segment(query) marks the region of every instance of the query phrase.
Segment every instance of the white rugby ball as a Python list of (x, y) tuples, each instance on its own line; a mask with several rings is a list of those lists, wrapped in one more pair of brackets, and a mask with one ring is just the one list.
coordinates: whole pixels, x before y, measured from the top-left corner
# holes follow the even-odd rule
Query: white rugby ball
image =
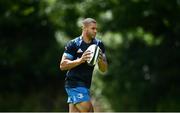
[(93, 44), (89, 46), (86, 51), (90, 51), (91, 52), (90, 56), (91, 56), (89, 60), (87, 62), (90, 66), (94, 66), (96, 63), (99, 55), (100, 49), (96, 44)]

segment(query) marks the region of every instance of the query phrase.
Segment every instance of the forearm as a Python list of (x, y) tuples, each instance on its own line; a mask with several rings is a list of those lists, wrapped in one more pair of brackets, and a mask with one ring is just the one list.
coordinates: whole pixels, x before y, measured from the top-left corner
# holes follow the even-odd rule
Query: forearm
[(81, 64), (83, 62), (79, 59), (73, 60), (73, 61), (66, 59), (60, 64), (60, 69), (63, 70), (69, 70)]
[(98, 66), (100, 71), (102, 72), (106, 72), (108, 67), (107, 61), (102, 59), (103, 60), (98, 61)]

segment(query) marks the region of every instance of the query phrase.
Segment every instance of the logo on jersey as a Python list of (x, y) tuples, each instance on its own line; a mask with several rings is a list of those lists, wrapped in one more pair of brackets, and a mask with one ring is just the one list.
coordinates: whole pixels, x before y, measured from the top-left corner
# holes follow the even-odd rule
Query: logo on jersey
[(77, 52), (78, 53), (82, 53), (83, 51), (79, 48)]
[(78, 93), (77, 96), (77, 98), (81, 98), (80, 99), (84, 97), (82, 93)]

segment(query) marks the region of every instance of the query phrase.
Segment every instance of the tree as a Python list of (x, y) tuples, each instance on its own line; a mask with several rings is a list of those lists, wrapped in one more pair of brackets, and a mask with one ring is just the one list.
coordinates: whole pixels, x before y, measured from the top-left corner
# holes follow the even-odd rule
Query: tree
[[(162, 0), (158, 1), (138, 0), (108, 0), (104, 1), (100, 0), (92, 1), (94, 0), (78, 1), (67, 0), (69, 1), (58, 1), (59, 4), (64, 3), (59, 7), (55, 7), (56, 11), (59, 9), (63, 9), (58, 12), (60, 17), (62, 18), (66, 17), (65, 22), (67, 18), (72, 20), (65, 23), (66, 29), (74, 28), (67, 25), (75, 25), (79, 19), (87, 17), (94, 17), (99, 23), (102, 34), (102, 36), (107, 37), (106, 35), (113, 37), (118, 33), (120, 35), (119, 39), (112, 39), (115, 40), (121, 40), (118, 46), (114, 46), (116, 42), (112, 42), (108, 46), (108, 38), (104, 39), (107, 45), (107, 51), (110, 68), (107, 77), (103, 78), (104, 84), (102, 93), (108, 98), (115, 111), (179, 111), (179, 105), (177, 97), (179, 88), (178, 89), (179, 71), (178, 69), (179, 65), (179, 32), (179, 14), (178, 16), (180, 6), (178, 1), (172, 1)], [(76, 31), (70, 33), (65, 30), (69, 36), (75, 37)], [(71, 18), (70, 13), (78, 15)], [(111, 35), (107, 35), (109, 31)], [(73, 5), (70, 3), (73, 2)]]
[[(170, 1), (166, 0), (127, 0), (83, 0), (85, 1), (79, 0), (49, 0), (43, 1), (33, 0), (25, 1), (1, 1), (0, 26), (1, 46), (0, 56), (3, 60), (0, 64), (2, 68), (1, 73), (6, 73), (6, 75), (1, 81), (1, 92), (7, 92), (8, 87), (19, 93), (13, 97), (10, 94), (11, 100), (19, 96), (20, 92), (25, 92), (25, 96), (29, 90), (35, 92), (42, 88), (41, 98), (44, 92), (56, 92), (58, 86), (63, 86), (58, 80), (64, 80), (57, 74), (61, 75), (65, 73), (58, 71), (57, 66), (54, 67), (60, 55), (58, 53), (62, 54), (63, 48), (64, 45), (58, 45), (54, 37), (56, 34), (60, 33), (60, 38), (64, 40), (70, 39), (79, 35), (81, 29), (79, 29), (79, 21), (86, 17), (92, 17), (97, 20), (100, 31), (100, 35), (105, 44), (109, 65), (110, 65), (108, 73), (103, 77), (100, 76), (96, 79), (97, 91), (95, 87), (95, 92), (101, 91), (100, 94), (106, 97), (109, 101), (114, 111), (179, 111), (179, 75), (180, 73), (179, 68), (180, 54), (178, 51), (180, 47), (179, 32), (180, 16), (178, 15), (180, 11), (180, 5), (179, 0)], [(60, 107), (56, 107), (55, 101), (50, 101), (54, 104), (50, 104), (51, 107), (44, 110), (46, 111), (54, 109), (60, 111)], [(50, 105), (43, 105), (36, 102), (40, 108), (31, 107), (36, 111)], [(63, 104), (62, 111), (67, 110), (63, 97), (61, 101)], [(50, 93), (52, 97), (59, 98), (56, 96), (64, 90), (62, 90), (55, 95), (52, 95), (57, 93)], [(50, 85), (45, 85), (50, 78), (53, 83)], [(35, 103), (28, 101), (32, 103), (27, 105), (23, 108), (26, 108)], [(6, 84), (10, 79), (14, 84)], [(21, 103), (14, 108), (20, 109)], [(32, 84), (32, 82), (25, 83), (30, 80), (37, 84)], [(1, 98), (7, 94), (1, 94)], [(47, 94), (43, 99), (47, 100)], [(19, 90), (19, 86), (25, 86), (25, 88), (21, 87)], [(10, 107), (7, 105), (5, 111)], [(53, 79), (52, 75), (56, 75)], [(5, 105), (9, 104), (9, 100)], [(98, 85), (99, 82), (103, 84)], [(54, 90), (50, 88), (55, 87)], [(36, 89), (32, 89), (36, 86)]]
[(0, 55), (1, 60), (0, 65), (1, 69), (0, 88), (1, 93), (0, 96), (0, 110), (3, 111), (54, 111), (64, 111), (68, 108), (65, 105), (65, 94), (63, 88), (63, 81), (64, 77), (62, 72), (59, 71), (59, 59), (60, 55), (63, 50), (57, 43), (54, 37), (55, 30), (53, 25), (48, 19), (46, 15), (40, 12), (40, 1), (36, 0), (31, 0), (27, 1), (21, 0), (11, 1), (5, 0), (7, 1), (1, 1), (0, 6), (1, 10), (0, 17), (0, 43), (1, 48)]

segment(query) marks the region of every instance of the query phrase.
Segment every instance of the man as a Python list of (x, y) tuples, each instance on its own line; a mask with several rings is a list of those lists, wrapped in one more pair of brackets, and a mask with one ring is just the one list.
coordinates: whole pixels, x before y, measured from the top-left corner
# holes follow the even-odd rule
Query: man
[(60, 63), (60, 69), (63, 70), (68, 70), (65, 81), (65, 88), (68, 95), (69, 111), (70, 112), (94, 112), (92, 104), (90, 100), (90, 94), (89, 90), (91, 85), (92, 75), (94, 67), (87, 64), (86, 60), (90, 59), (90, 51), (86, 51), (86, 50), (90, 45), (95, 44), (99, 46), (100, 48), (100, 52), (99, 57), (97, 63), (100, 70), (100, 71), (105, 72), (107, 69), (108, 65), (106, 59), (105, 53), (105, 49), (103, 43), (99, 40), (95, 38), (97, 31), (97, 25), (95, 20), (91, 18), (87, 18), (83, 20), (82, 25), (82, 35), (68, 42), (66, 46), (65, 45), (65, 50)]

